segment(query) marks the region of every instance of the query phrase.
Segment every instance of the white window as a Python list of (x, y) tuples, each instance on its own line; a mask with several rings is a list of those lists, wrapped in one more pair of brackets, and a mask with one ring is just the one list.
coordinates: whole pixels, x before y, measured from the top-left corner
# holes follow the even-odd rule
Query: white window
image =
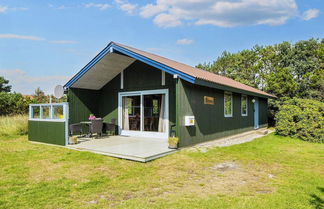
[(248, 114), (248, 102), (247, 95), (242, 95), (241, 100), (241, 115), (243, 116), (247, 116)]
[(230, 92), (225, 92), (224, 95), (224, 116), (227, 117), (232, 117), (233, 115), (233, 102), (232, 93)]

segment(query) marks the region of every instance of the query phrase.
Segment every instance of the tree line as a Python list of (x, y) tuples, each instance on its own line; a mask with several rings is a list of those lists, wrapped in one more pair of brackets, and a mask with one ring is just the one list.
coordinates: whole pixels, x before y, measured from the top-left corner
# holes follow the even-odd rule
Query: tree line
[(44, 103), (48, 103), (50, 102), (50, 98), (52, 98), (52, 102), (61, 102), (66, 101), (66, 96), (62, 97), (61, 99), (57, 99), (52, 95), (45, 95), (44, 91), (43, 91), (39, 88), (38, 87), (32, 95), (22, 95), (21, 93), (13, 92), (11, 91), (12, 87), (13, 86), (9, 85), (9, 80), (6, 79), (2, 76), (0, 76), (0, 116), (3, 115), (7, 115), (26, 114), (28, 113), (29, 105), (30, 104)]
[(232, 53), (224, 51), (221, 56), (217, 57), (215, 61), (207, 63), (199, 64), (196, 67), (224, 76), (228, 77), (245, 84), (254, 87), (272, 94), (276, 95), (278, 99), (269, 101), (270, 111), (270, 122), (274, 120), (275, 115), (278, 109), (283, 102), (289, 99), (296, 98), (316, 100), (322, 102), (324, 101), (324, 39), (310, 39), (308, 40), (302, 40), (295, 43), (283, 42), (278, 44), (267, 46), (261, 46), (257, 45), (250, 49), (243, 50), (236, 53)]

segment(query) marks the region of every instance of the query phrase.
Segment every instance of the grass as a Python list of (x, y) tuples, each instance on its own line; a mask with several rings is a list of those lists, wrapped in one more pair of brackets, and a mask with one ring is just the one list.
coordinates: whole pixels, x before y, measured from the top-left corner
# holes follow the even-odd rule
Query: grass
[[(295, 139), (271, 134), (265, 137), (260, 138), (248, 143), (227, 147), (210, 149), (206, 152), (202, 152), (185, 149), (179, 152), (145, 164), (113, 158), (92, 153), (70, 150), (60, 147), (42, 145), (28, 142), (26, 136), (14, 136), (0, 137), (0, 208), (187, 208), (285, 208), (323, 208), (324, 191), (324, 144), (310, 143)], [(225, 162), (232, 162), (238, 167), (231, 169), (217, 170), (217, 165)]]
[(22, 135), (27, 134), (28, 130), (28, 116), (26, 115), (16, 115), (14, 116), (0, 116), (0, 137), (3, 136)]

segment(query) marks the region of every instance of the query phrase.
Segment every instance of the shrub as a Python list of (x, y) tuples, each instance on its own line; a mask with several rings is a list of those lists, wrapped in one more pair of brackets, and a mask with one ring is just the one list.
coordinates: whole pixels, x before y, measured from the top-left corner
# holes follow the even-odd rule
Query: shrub
[(168, 139), (168, 143), (171, 145), (177, 146), (179, 142), (179, 138), (177, 137), (169, 137)]
[(0, 115), (7, 115), (26, 114), (28, 111), (28, 106), (30, 102), (31, 104), (31, 100), (25, 99), (22, 95), (18, 93), (14, 93), (0, 92)]
[(295, 98), (286, 101), (279, 107), (279, 111), (276, 116), (276, 132), (281, 135), (288, 136), (296, 137), (306, 141), (317, 142), (324, 143), (324, 103), (315, 100), (305, 99), (299, 99)]
[(22, 135), (27, 134), (28, 130), (28, 119), (27, 115), (17, 115), (15, 116), (0, 116), (0, 136), (18, 135)]

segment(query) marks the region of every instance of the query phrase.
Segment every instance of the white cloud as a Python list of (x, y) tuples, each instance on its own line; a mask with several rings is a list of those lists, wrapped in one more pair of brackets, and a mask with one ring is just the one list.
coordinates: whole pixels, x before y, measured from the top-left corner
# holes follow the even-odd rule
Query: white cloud
[(163, 13), (158, 15), (153, 19), (154, 23), (160, 27), (166, 28), (171, 27), (173, 27), (181, 25), (181, 21), (175, 16), (170, 14)]
[(63, 5), (60, 6), (56, 8), (60, 10), (62, 9), (64, 9), (67, 8)]
[(64, 5), (56, 6), (55, 6), (52, 4), (48, 4), (49, 7), (54, 9), (61, 10), (68, 8)]
[(183, 23), (201, 25), (212, 25), (224, 27), (230, 27), (248, 25), (257, 25), (261, 24), (272, 25), (277, 25), (284, 24), (289, 19), (298, 16), (298, 8), (295, 0), (238, 0), (234, 1), (230, 0), (175, 0), (171, 1), (167, 0), (156, 0), (155, 4), (148, 4), (140, 8), (140, 15), (145, 18), (152, 17), (155, 24), (161, 27), (174, 27), (183, 24)]
[(193, 43), (195, 41), (190, 39), (185, 38), (183, 39), (176, 40), (178, 41), (176, 43), (180, 45), (189, 45)]
[(135, 9), (137, 8), (137, 5), (136, 4), (132, 4), (126, 1), (122, 0), (115, 0), (115, 2), (119, 7), (122, 11), (124, 11), (128, 14), (133, 14)]
[(0, 5), (0, 14), (3, 13), (5, 13), (9, 11), (19, 11), (28, 10), (28, 8), (22, 7), (12, 7), (4, 6)]
[(167, 9), (166, 5), (160, 5), (162, 4), (158, 5), (148, 4), (146, 5), (139, 10), (141, 10), (140, 15), (145, 18), (148, 18), (153, 16), (157, 14), (166, 10)]
[(0, 39), (23, 39), (28, 40), (41, 41), (45, 40), (45, 38), (34, 36), (21, 35), (13, 34), (0, 34)]
[(122, 10), (128, 13), (128, 14), (132, 14), (135, 9), (136, 9), (137, 5), (128, 3), (124, 3), (126, 4), (121, 4), (120, 6), (121, 10)]
[(18, 69), (0, 69), (0, 75), (5, 77), (5, 78), (9, 80), (9, 84), (12, 85), (12, 90), (23, 94), (33, 94), (36, 88), (39, 87), (47, 94), (53, 94), (54, 87), (59, 84), (63, 85), (64, 84), (69, 80), (70, 76), (62, 75), (58, 75), (38, 76), (34, 76), (28, 75), (25, 71)]
[(6, 6), (1, 6), (0, 4), (0, 13), (5, 13), (8, 9), (8, 7)]
[(57, 44), (77, 44), (77, 42), (72, 40), (55, 40), (53, 41), (49, 41), (50, 43)]
[[(26, 40), (41, 41), (45, 41), (46, 39), (42, 37), (34, 36), (25, 35), (11, 34), (0, 34), (0, 39), (19, 39)], [(47, 41), (50, 43), (55, 44), (74, 44), (78, 43), (78, 42), (71, 40), (55, 40), (51, 41)]]
[(319, 10), (317, 9), (310, 9), (306, 11), (305, 11), (302, 16), (302, 19), (307, 21), (311, 19), (316, 18), (319, 14)]
[(104, 3), (100, 4), (101, 3), (88, 3), (83, 5), (85, 6), (83, 7), (88, 8), (92, 8), (90, 7), (94, 8), (98, 8), (100, 10), (105, 10), (111, 7), (109, 4)]

